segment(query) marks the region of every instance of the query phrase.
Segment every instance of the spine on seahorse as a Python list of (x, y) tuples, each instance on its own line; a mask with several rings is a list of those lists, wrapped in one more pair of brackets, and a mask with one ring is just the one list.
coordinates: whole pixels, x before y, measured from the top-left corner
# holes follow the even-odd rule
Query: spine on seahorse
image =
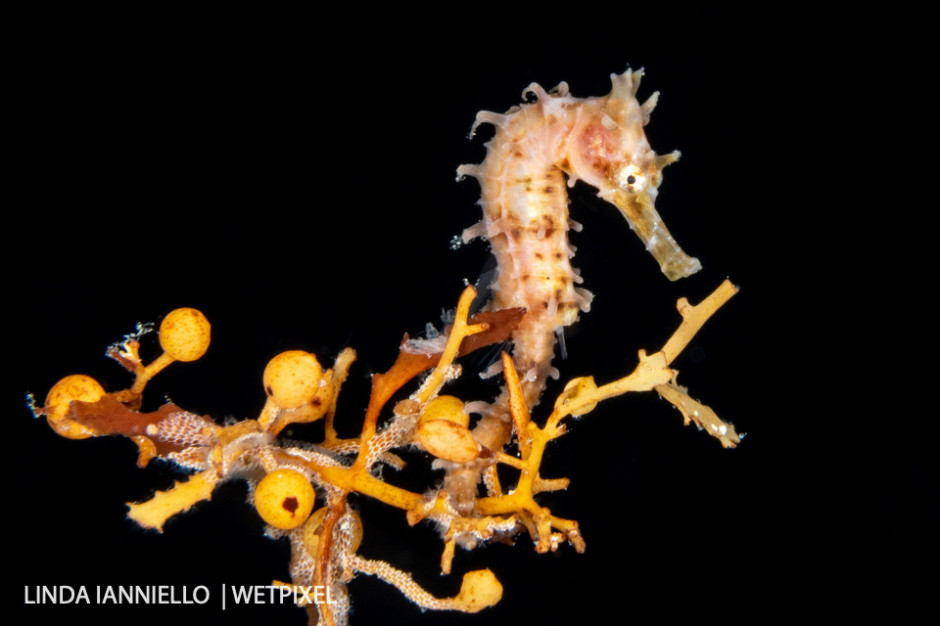
[[(483, 220), (463, 233), (464, 241), (485, 236), (497, 260), (497, 278), (492, 287), (494, 294), (492, 308), (524, 307), (527, 312), (513, 336), (513, 357), (530, 408), (536, 404), (549, 376), (557, 374), (552, 365), (556, 332), (576, 322), (579, 311), (589, 311), (592, 295), (576, 286), (582, 280), (569, 261), (574, 253), (568, 242), (569, 221), (567, 188), (580, 179), (597, 188), (599, 196), (618, 207), (671, 281), (695, 272), (701, 265), (679, 248), (653, 207), (663, 168), (678, 158), (677, 152), (659, 157), (649, 146), (643, 130), (656, 103), (658, 93), (640, 105), (635, 96), (643, 70), (611, 76), (613, 90), (605, 97), (581, 99), (570, 96), (564, 82), (548, 93), (536, 83), (524, 90), (523, 97), (535, 96), (535, 101), (514, 108), (503, 115), (485, 111), (478, 113), (471, 135), (481, 123), (492, 124), (496, 130), (483, 163), (458, 167), (458, 178), (468, 175), (478, 178), (482, 191)], [(473, 432), (483, 445), (499, 451), (511, 435), (504, 394)]]

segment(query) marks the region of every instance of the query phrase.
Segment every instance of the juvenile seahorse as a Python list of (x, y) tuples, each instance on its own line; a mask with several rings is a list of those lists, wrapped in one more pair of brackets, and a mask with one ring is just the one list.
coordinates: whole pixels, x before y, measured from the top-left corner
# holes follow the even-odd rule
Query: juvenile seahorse
[[(481, 184), (483, 220), (463, 233), (464, 242), (480, 236), (488, 240), (497, 261), (497, 278), (493, 286), (492, 309), (523, 307), (527, 312), (513, 336), (513, 359), (523, 382), (526, 400), (530, 408), (536, 405), (549, 376), (558, 376), (552, 364), (556, 334), (576, 321), (580, 311), (588, 312), (593, 294), (575, 286), (583, 281), (569, 261), (575, 252), (568, 242), (567, 230), (581, 227), (569, 220), (567, 188), (581, 179), (598, 189), (598, 196), (617, 206), (671, 281), (700, 270), (700, 262), (682, 252), (653, 207), (663, 168), (678, 159), (679, 152), (658, 156), (650, 147), (643, 130), (658, 100), (658, 91), (642, 104), (635, 98), (643, 71), (628, 70), (621, 75), (611, 74), (612, 90), (607, 96), (583, 99), (572, 97), (564, 81), (548, 93), (535, 82), (523, 91), (523, 100), (534, 94), (536, 100), (511, 109), (504, 115), (486, 111), (479, 112), (470, 135), (484, 122), (496, 128), (483, 163), (458, 167), (458, 179), (473, 175)], [(473, 432), (479, 441), (492, 450), (500, 450), (512, 434), (504, 392)], [(449, 471), (447, 490), (462, 504), (470, 504), (479, 478), (479, 468), (465, 468)]]

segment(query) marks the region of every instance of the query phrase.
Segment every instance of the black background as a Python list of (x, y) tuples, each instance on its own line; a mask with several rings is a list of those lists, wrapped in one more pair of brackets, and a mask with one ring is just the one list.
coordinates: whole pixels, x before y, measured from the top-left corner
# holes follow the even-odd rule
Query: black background
[[(167, 395), (187, 409), (217, 417), (254, 417), (263, 405), (261, 373), (268, 358), (285, 349), (308, 349), (327, 364), (346, 345), (360, 354), (340, 401), (340, 432), (355, 435), (368, 397), (368, 376), (391, 366), (402, 333), (420, 334), (488, 265), (485, 244), (449, 249), (450, 239), (478, 219), (476, 181), (453, 182), (457, 165), (482, 160), (487, 131), (471, 142), (466, 137), (477, 110), (507, 110), (533, 80), (548, 88), (565, 79), (576, 97), (605, 94), (611, 72), (646, 67), (640, 98), (662, 91), (647, 137), (658, 152), (682, 150), (682, 161), (666, 170), (657, 207), (681, 246), (703, 262), (704, 271), (675, 284), (666, 280), (617, 212), (580, 184), (571, 191), (571, 214), (585, 229), (571, 235), (594, 306), (567, 335), (569, 360), (558, 363), (563, 380), (587, 374), (604, 383), (633, 370), (637, 348), (658, 349), (678, 323), (675, 299), (700, 300), (728, 276), (743, 290), (711, 320), (675, 365), (693, 394), (749, 435), (741, 447), (728, 451), (690, 426), (666, 403), (646, 394), (612, 400), (570, 427), (569, 435), (552, 444), (542, 475), (571, 477), (571, 488), (543, 499), (558, 515), (578, 519), (589, 549), (536, 555), (528, 539), (456, 554), (454, 576), (438, 575), (441, 541), (427, 524), (409, 529), (402, 514), (358, 498), (366, 529), (361, 553), (407, 570), (437, 595), (454, 595), (463, 572), (490, 566), (505, 585), (503, 602), (481, 615), (422, 613), (388, 585), (362, 576), (351, 584), (354, 624), (508, 624), (522, 617), (540, 624), (593, 623), (612, 610), (619, 620), (736, 617), (842, 615), (887, 606), (906, 612), (919, 604), (936, 558), (937, 486), (926, 417), (896, 397), (886, 409), (878, 395), (911, 368), (897, 356), (907, 330), (883, 314), (897, 289), (882, 271), (889, 247), (855, 248), (860, 210), (881, 217), (893, 210), (858, 203), (857, 129), (889, 127), (878, 100), (888, 73), (869, 33), (885, 33), (886, 25), (792, 3), (771, 9), (590, 7), (522, 17), (484, 11), (447, 15), (396, 7), (378, 12), (352, 7), (343, 14), (27, 12), (12, 46), (8, 126), (14, 140), (4, 266), (13, 340), (2, 394), (8, 430), (6, 604), (43, 623), (196, 623), (209, 619), (303, 624), (305, 615), (292, 607), (219, 611), (220, 585), (255, 585), (289, 577), (287, 543), (268, 540), (240, 482), (227, 484), (193, 512), (172, 519), (161, 536), (126, 521), (124, 502), (142, 500), (182, 476), (164, 464), (136, 469), (136, 447), (126, 439), (64, 440), (29, 415), (21, 398), (30, 390), (41, 400), (58, 378), (81, 371), (118, 390), (130, 380), (102, 351), (141, 321), (156, 321), (176, 306), (200, 307), (213, 324), (213, 347), (199, 363), (175, 365), (155, 379), (145, 397), (153, 408)], [(214, 595), (208, 607), (23, 606), (23, 585), (207, 585)], [(425, 460), (412, 454), (407, 472), (385, 478), (419, 491), (435, 484)], [(872, 149), (871, 171), (883, 177), (893, 157)], [(486, 400), (496, 387), (471, 383), (466, 391)], [(295, 435), (317, 440), (316, 426)]]

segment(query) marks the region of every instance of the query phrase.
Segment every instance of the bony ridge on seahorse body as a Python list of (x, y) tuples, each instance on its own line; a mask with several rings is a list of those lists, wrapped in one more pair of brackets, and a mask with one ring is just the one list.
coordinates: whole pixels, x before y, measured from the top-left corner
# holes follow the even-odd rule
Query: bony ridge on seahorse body
[[(513, 357), (524, 384), (526, 402), (530, 408), (536, 404), (549, 376), (558, 376), (552, 363), (556, 332), (576, 322), (579, 311), (588, 312), (593, 294), (575, 286), (583, 281), (569, 261), (574, 252), (567, 239), (567, 230), (576, 224), (569, 222), (567, 188), (581, 179), (598, 189), (598, 196), (617, 206), (671, 281), (699, 271), (700, 262), (682, 252), (653, 207), (663, 168), (679, 158), (678, 151), (658, 156), (650, 147), (643, 130), (658, 100), (657, 92), (642, 104), (635, 98), (643, 71), (628, 71), (611, 75), (612, 89), (608, 96), (582, 99), (571, 96), (564, 81), (549, 93), (533, 82), (523, 93), (523, 99), (533, 94), (536, 99), (501, 114), (483, 111), (478, 114), (471, 134), (484, 122), (496, 128), (483, 163), (458, 167), (458, 180), (468, 175), (478, 178), (482, 191), (483, 220), (463, 233), (464, 242), (480, 236), (488, 239), (498, 264), (492, 309), (523, 307), (527, 312), (513, 336)], [(511, 435), (504, 394), (477, 426), (474, 435), (489, 449), (501, 449)]]

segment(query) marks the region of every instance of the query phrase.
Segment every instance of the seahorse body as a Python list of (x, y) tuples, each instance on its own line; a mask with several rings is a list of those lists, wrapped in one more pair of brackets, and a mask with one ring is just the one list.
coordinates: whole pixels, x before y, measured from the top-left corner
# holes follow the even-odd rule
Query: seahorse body
[(484, 219), (464, 233), (465, 241), (480, 235), (488, 239), (498, 264), (498, 277), (494, 287), (494, 308), (523, 307), (528, 311), (514, 337), (514, 360), (526, 384), (528, 404), (535, 405), (548, 377), (553, 374), (552, 361), (556, 331), (576, 322), (579, 311), (589, 311), (592, 294), (575, 286), (583, 281), (569, 261), (574, 253), (566, 238), (569, 227), (567, 187), (581, 178), (598, 189), (600, 197), (618, 206), (671, 280), (693, 274), (701, 265), (679, 248), (653, 207), (663, 168), (678, 158), (678, 152), (658, 157), (650, 147), (643, 130), (656, 103), (658, 93), (641, 105), (635, 96), (643, 71), (611, 75), (613, 89), (607, 97), (580, 99), (570, 96), (564, 82), (548, 94), (536, 83), (524, 90), (523, 97), (534, 94), (537, 100), (501, 115), (485, 111), (478, 114), (474, 129), (483, 122), (497, 128), (483, 164), (460, 166), (458, 175), (473, 175), (481, 182)]
[[(533, 82), (523, 93), (524, 99), (533, 94), (537, 99), (501, 114), (483, 111), (478, 114), (473, 129), (485, 122), (497, 128), (482, 164), (458, 167), (458, 178), (468, 175), (478, 178), (482, 191), (483, 220), (463, 233), (464, 241), (483, 236), (489, 241), (498, 264), (492, 308), (524, 307), (527, 312), (513, 336), (513, 356), (530, 408), (537, 403), (549, 376), (558, 375), (552, 364), (556, 332), (576, 322), (579, 312), (589, 310), (592, 294), (575, 286), (583, 281), (569, 262), (574, 253), (566, 233), (575, 223), (569, 221), (567, 187), (582, 179), (596, 188), (600, 197), (618, 207), (671, 281), (689, 275), (700, 269), (699, 261), (686, 255), (677, 245), (653, 206), (664, 167), (678, 159), (678, 151), (659, 157), (650, 147), (643, 130), (658, 99), (657, 92), (641, 105), (635, 96), (643, 72), (627, 70), (623, 75), (611, 75), (612, 89), (608, 96), (582, 99), (569, 96), (567, 83), (561, 83), (549, 93)], [(478, 440), (491, 449), (500, 450), (511, 435), (504, 394), (473, 431)]]

